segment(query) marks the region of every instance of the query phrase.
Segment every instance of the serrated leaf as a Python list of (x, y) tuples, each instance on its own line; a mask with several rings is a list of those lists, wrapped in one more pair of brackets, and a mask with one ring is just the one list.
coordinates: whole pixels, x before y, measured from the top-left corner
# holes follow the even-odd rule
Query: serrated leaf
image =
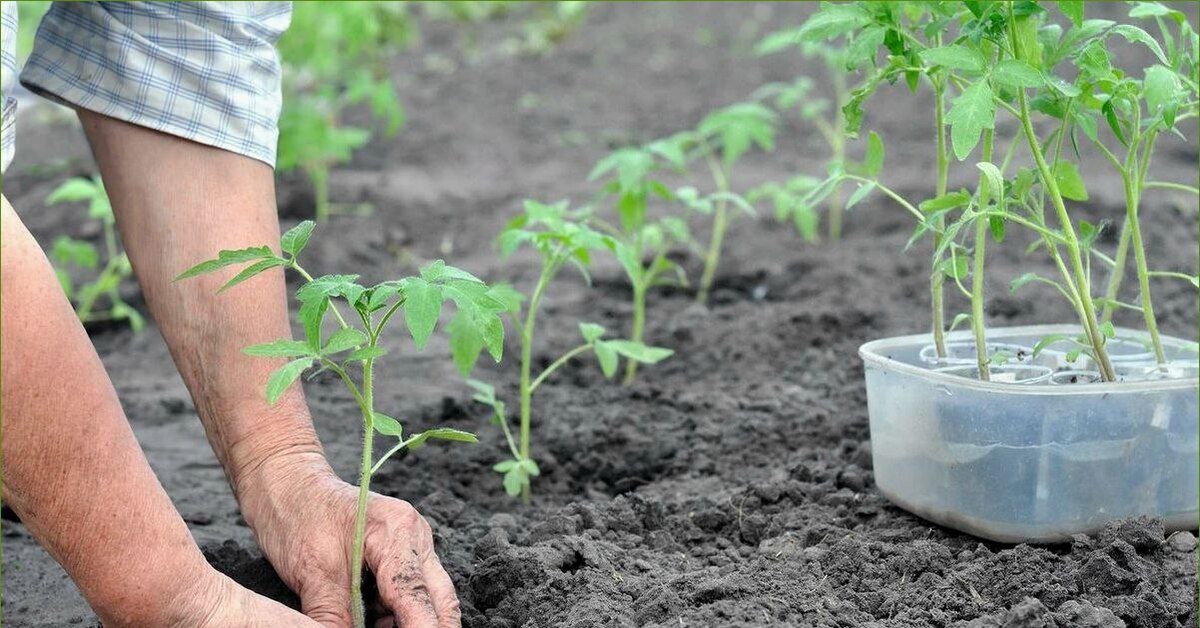
[(286, 232), (281, 236), (281, 250), (288, 255), (295, 257), (306, 247), (315, 226), (314, 222), (310, 220), (305, 220), (300, 223)]
[(231, 265), (276, 257), (268, 246), (260, 246), (234, 250), (224, 250), (219, 252), (217, 258), (200, 263), (190, 268), (179, 275), (174, 279), (177, 281), (212, 272)]
[(1053, 168), (1053, 174), (1060, 193), (1064, 198), (1077, 201), (1086, 201), (1089, 197), (1083, 180), (1074, 163), (1066, 161), (1058, 161)]
[(328, 309), (329, 301), (328, 297), (323, 297), (302, 302), (298, 315), (304, 327), (306, 340), (313, 352), (319, 351), (321, 344), (321, 326), (324, 316)]
[(809, 18), (800, 28), (797, 35), (801, 40), (819, 42), (844, 34), (866, 25), (871, 21), (871, 16), (861, 7), (848, 3), (830, 3), (822, 5), (820, 10)]
[(231, 279), (218, 290), (218, 293), (222, 293), (231, 288), (267, 270), (287, 265), (287, 262), (282, 259), (273, 257), (261, 260), (245, 268)]
[(1026, 62), (1015, 59), (1005, 59), (1000, 61), (992, 68), (991, 75), (994, 80), (1001, 85), (1013, 88), (1033, 88), (1041, 86), (1045, 83), (1040, 72)]
[(971, 201), (971, 196), (965, 192), (961, 191), (953, 191), (942, 196), (927, 200), (921, 203), (918, 208), (923, 212), (928, 214), (940, 211), (948, 210), (966, 206)]
[(391, 436), (399, 439), (403, 439), (403, 427), (395, 418), (378, 412), (374, 412), (372, 423), (374, 430), (386, 436)]
[(961, 95), (954, 99), (953, 104), (945, 118), (951, 126), (951, 137), (954, 154), (960, 161), (966, 159), (978, 143), (982, 130), (994, 128), (996, 109), (991, 88), (986, 81), (980, 80), (968, 87)]
[(1140, 43), (1149, 48), (1162, 64), (1170, 66), (1171, 64), (1169, 60), (1156, 40), (1148, 33), (1144, 30), (1136, 26), (1129, 24), (1119, 24), (1111, 28), (1110, 33), (1120, 35), (1126, 39), (1129, 43)]
[(1106, 338), (1111, 339), (1115, 338), (1116, 334), (1114, 324), (1108, 321), (1104, 321), (1100, 326), (1100, 331), (1102, 335)]
[(917, 55), (928, 65), (940, 66), (956, 70), (964, 70), (974, 72), (981, 72), (986, 64), (986, 60), (978, 50), (960, 45), (951, 45), (923, 50)]
[(271, 342), (252, 345), (247, 347), (242, 350), (244, 354), (257, 357), (290, 357), (312, 355), (312, 351), (306, 343), (289, 339), (282, 339)]
[(1057, 4), (1061, 12), (1077, 27), (1083, 24), (1084, 18), (1084, 0), (1059, 0)]
[(421, 278), (411, 278), (404, 283), (403, 291), (405, 295), (404, 310), (406, 324), (417, 348), (422, 349), (435, 328), (441, 316), (443, 297), (441, 288)]
[(354, 348), (367, 343), (369, 339), (365, 333), (357, 329), (350, 327), (342, 328), (332, 334), (322, 350), (322, 355), (331, 355)]
[[(867, 197), (878, 185), (874, 182), (864, 184), (860, 184), (846, 201), (844, 208), (846, 210), (851, 209)], [(798, 222), (797, 226), (801, 231), (803, 236), (804, 230)]]
[(266, 396), (269, 405), (274, 405), (282, 395), (312, 363), (312, 359), (307, 357), (294, 360), (284, 365), (272, 373), (268, 380), (266, 388)]

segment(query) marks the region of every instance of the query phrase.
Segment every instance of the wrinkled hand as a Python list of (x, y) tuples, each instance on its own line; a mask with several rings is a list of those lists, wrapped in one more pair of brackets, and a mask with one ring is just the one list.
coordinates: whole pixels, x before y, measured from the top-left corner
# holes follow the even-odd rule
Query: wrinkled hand
[[(275, 465), (263, 474), (253, 487), (238, 492), (243, 512), (263, 552), (287, 585), (300, 596), (303, 613), (327, 628), (348, 628), (351, 624), (349, 593), (351, 547), (358, 488), (337, 478), (319, 455)], [(375, 627), (434, 628), (460, 628), (460, 606), (451, 581), (435, 555), (431, 528), (422, 516), (407, 502), (372, 493), (368, 505), (364, 558), (378, 586), (380, 600), (366, 600), (369, 609), (374, 602), (383, 615)]]

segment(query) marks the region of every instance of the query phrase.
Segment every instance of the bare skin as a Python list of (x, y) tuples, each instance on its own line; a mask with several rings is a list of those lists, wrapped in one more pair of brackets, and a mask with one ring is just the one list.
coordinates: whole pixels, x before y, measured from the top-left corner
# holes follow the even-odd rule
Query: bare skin
[[(189, 389), (210, 442), (265, 556), (301, 599), (305, 617), (249, 593), (208, 567), (137, 447), (106, 374), (57, 283), (45, 257), (9, 207), (3, 214), (3, 333), (4, 497), (71, 576), (108, 626), (349, 626), (349, 546), (357, 489), (339, 479), (326, 462), (300, 388), (296, 386), (277, 406), (267, 406), (263, 389), (276, 362), (242, 355), (243, 346), (291, 336), (282, 271), (270, 271), (218, 296), (215, 290), (236, 271), (174, 283), (173, 277), (219, 250), (279, 242), (272, 170), (262, 162), (80, 110), (79, 115), (104, 177), (124, 244), (150, 310)], [(373, 494), (369, 507), (365, 555), (380, 590), (379, 603), (388, 615), (378, 626), (457, 627), (461, 621), (452, 583), (435, 556), (430, 525), (406, 502)], [(114, 565), (150, 564), (131, 584)], [(180, 599), (177, 610), (164, 610), (163, 599)]]

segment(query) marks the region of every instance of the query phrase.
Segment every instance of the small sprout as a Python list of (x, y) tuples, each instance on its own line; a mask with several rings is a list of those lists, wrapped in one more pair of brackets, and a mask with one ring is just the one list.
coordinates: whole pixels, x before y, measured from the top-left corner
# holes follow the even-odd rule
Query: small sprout
[(645, 364), (654, 364), (671, 355), (672, 350), (649, 347), (636, 340), (605, 340), (606, 329), (595, 323), (580, 323), (579, 328), (583, 343), (564, 353), (534, 377), (533, 370), (533, 349), (538, 315), (544, 293), (563, 267), (571, 263), (587, 278), (587, 270), (595, 253), (618, 250), (619, 244), (614, 237), (595, 231), (587, 222), (586, 213), (570, 210), (566, 201), (549, 205), (527, 199), (521, 212), (496, 239), (504, 256), (523, 246), (533, 248), (541, 257), (541, 272), (528, 297), (510, 286), (495, 286), (490, 293), (511, 317), (514, 327), (520, 330), (520, 376), (518, 388), (519, 434), (514, 437), (503, 401), (496, 397), (494, 386), (478, 381), (469, 382), (476, 392), (473, 399), (492, 408), (492, 419), (503, 431), (513, 459), (498, 464), (495, 469), (503, 475), (503, 486), (511, 496), (521, 495), (527, 503), (531, 498), (531, 479), (540, 473), (531, 453), (532, 395), (542, 383), (573, 358), (590, 351), (595, 355), (605, 377), (611, 378), (617, 373), (619, 357)]
[[(144, 328), (144, 319), (141, 313), (124, 301), (120, 294), (120, 289), (125, 280), (132, 278), (132, 269), (126, 255), (119, 246), (113, 211), (101, 178), (97, 176), (91, 179), (78, 177), (66, 180), (45, 199), (48, 204), (88, 201), (88, 217), (100, 223), (104, 241), (102, 250), (89, 242), (60, 235), (52, 244), (50, 256), (55, 265), (55, 273), (67, 297), (72, 303), (81, 322), (85, 324), (106, 321), (125, 321), (135, 333)], [(93, 280), (78, 284), (72, 278), (71, 269), (78, 271), (98, 271)]]

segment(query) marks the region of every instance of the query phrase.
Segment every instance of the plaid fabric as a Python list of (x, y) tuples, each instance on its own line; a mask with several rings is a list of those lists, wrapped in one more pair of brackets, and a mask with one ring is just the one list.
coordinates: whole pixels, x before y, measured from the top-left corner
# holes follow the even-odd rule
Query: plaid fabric
[(23, 86), (54, 100), (208, 145), (239, 153), (274, 165), (278, 132), (277, 123), (281, 105), (280, 66), (274, 43), (290, 24), (291, 2), (54, 2), (38, 29), (32, 53), (19, 77)]
[(9, 88), (16, 74), (16, 64), (15, 51), (18, 20), (18, 3), (13, 1), (0, 2), (0, 109), (0, 161), (0, 172), (7, 168), (12, 159), (15, 142), (14, 132), (16, 101), (8, 98)]

